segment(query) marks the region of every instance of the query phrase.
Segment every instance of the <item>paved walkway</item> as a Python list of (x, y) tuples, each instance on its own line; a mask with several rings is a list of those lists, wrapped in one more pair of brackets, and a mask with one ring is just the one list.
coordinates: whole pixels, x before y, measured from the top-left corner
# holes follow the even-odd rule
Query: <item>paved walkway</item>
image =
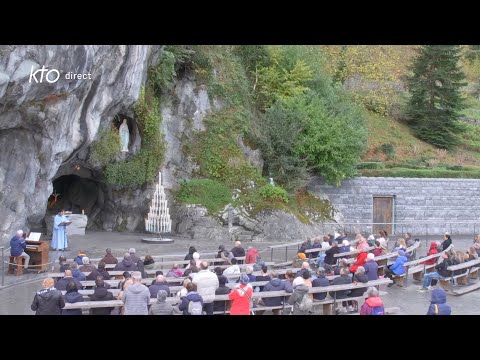
[[(50, 261), (57, 260), (62, 253), (69, 258), (74, 258), (80, 249), (85, 250), (91, 258), (103, 257), (106, 248), (110, 247), (116, 256), (120, 256), (131, 247), (135, 247), (139, 255), (181, 254), (185, 255), (192, 244), (201, 252), (214, 251), (221, 244), (208, 241), (193, 241), (189, 239), (177, 237), (171, 237), (176, 241), (172, 244), (157, 245), (142, 243), (141, 239), (145, 234), (131, 233), (88, 232), (85, 236), (71, 236), (69, 243), (69, 250), (64, 252), (56, 251), (50, 251), (49, 256)], [(47, 274), (39, 274), (29, 273), (18, 277), (10, 275), (4, 277), (5, 286), (0, 289), (0, 315), (9, 314), (34, 314), (29, 308), (35, 292), (41, 288), (41, 281)], [(383, 296), (386, 307), (399, 307), (398, 314), (420, 315), (425, 314), (429, 306), (430, 292), (420, 293), (416, 291), (421, 285), (410, 278), (407, 288), (394, 287), (381, 289), (389, 294)], [(454, 314), (480, 314), (480, 290), (460, 296), (448, 296), (447, 301), (451, 305)], [(472, 235), (462, 236), (457, 236), (453, 240), (455, 248), (461, 250), (466, 250), (472, 243)], [(425, 255), (431, 241), (440, 239), (436, 236), (432, 236), (427, 239), (421, 237), (421, 245), (417, 252), (418, 256)], [(277, 249), (273, 255), (273, 261), (285, 261), (285, 249)], [(261, 250), (275, 243), (260, 242), (251, 244)], [(290, 249), (287, 255), (288, 259), (293, 258), (295, 251), (294, 247)], [(269, 261), (271, 252), (267, 251), (263, 257)], [(225, 247), (234, 246), (228, 241), (224, 241)]]

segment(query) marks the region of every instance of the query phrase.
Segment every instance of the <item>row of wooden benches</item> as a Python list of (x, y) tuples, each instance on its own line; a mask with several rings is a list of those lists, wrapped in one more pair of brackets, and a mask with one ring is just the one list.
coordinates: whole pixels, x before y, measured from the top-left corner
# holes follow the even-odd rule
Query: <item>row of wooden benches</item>
[[(340, 299), (336, 299), (336, 291), (349, 290), (357, 288), (366, 288), (372, 286), (376, 286), (385, 285), (391, 283), (391, 279), (380, 279), (360, 284), (355, 283), (339, 285), (332, 285), (324, 287), (316, 287), (309, 289), (309, 293), (313, 294), (318, 293), (331, 292), (335, 293), (333, 297), (328, 296), (323, 300), (318, 301), (316, 300), (313, 302), (315, 306), (323, 306), (323, 314), (328, 315), (332, 314), (332, 307), (336, 307), (338, 301), (358, 301), (365, 298), (365, 295), (357, 297), (351, 297)], [(122, 306), (123, 302), (120, 300), (112, 300), (110, 301), (89, 301), (74, 303), (66, 303), (64, 309), (85, 309), (96, 308), (115, 307)], [(252, 299), (278, 297), (282, 297), (287, 298), (292, 294), (285, 291), (271, 291), (267, 292), (254, 292)], [(271, 307), (259, 306), (252, 308), (253, 311), (281, 309), (285, 308), (285, 303), (277, 307)], [(172, 304), (179, 304), (182, 300), (178, 297), (170, 297), (165, 300)], [(216, 295), (214, 301), (229, 301), (228, 295)], [(154, 298), (150, 298), (149, 305), (153, 304), (158, 300)]]
[[(108, 270), (109, 275), (114, 276), (121, 276), (124, 272), (125, 271), (117, 270)], [(64, 272), (57, 272), (55, 273), (48, 273), (48, 276), (54, 278), (59, 278), (64, 277)], [(145, 270), (144, 270), (147, 275), (151, 275), (155, 276), (156, 272), (161, 269), (147, 269)], [(232, 265), (223, 265), (221, 266), (209, 266), (209, 269), (212, 270), (218, 267), (222, 269), (225, 269)], [(237, 264), (240, 270), (244, 269), (251, 264)], [(274, 263), (272, 262), (265, 262), (265, 265), (270, 266), (274, 265)], [(82, 272), (87, 276), (91, 273), (89, 272)], [(256, 273), (260, 274), (259, 272)]]

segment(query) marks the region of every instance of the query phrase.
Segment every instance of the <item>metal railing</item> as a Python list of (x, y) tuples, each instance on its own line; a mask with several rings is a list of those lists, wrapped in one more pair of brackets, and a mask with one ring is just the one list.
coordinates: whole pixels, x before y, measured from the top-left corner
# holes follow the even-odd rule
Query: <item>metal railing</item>
[(336, 229), (338, 231), (344, 231), (350, 234), (360, 233), (365, 234), (372, 233), (375, 226), (380, 226), (378, 227), (392, 225), (392, 231), (390, 235), (402, 235), (407, 232), (426, 235), (424, 236), (437, 235), (442, 235), (446, 232), (448, 232), (452, 235), (477, 235), (477, 227), (480, 231), (480, 221), (434, 221), (410, 220), (412, 221), (396, 222), (381, 222), (381, 223), (353, 221), (340, 223), (326, 223), (322, 224), (323, 230), (328, 227)]

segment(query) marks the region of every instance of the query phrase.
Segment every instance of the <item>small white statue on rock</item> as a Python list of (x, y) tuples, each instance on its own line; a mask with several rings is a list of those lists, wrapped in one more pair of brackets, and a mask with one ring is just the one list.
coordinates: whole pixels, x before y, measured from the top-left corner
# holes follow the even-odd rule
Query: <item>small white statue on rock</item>
[(129, 132), (128, 125), (126, 121), (126, 119), (124, 119), (119, 129), (119, 132), (121, 140), (121, 148), (122, 146), (121, 152), (128, 152), (129, 136)]

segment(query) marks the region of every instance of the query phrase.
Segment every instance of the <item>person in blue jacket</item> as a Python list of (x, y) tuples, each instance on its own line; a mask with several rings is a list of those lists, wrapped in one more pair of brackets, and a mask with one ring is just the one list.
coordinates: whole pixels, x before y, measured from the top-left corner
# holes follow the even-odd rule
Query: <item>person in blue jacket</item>
[[(385, 276), (388, 277), (393, 280), (393, 276), (395, 275), (399, 275), (404, 274), (406, 270), (403, 264), (408, 261), (407, 260), (407, 256), (406, 258), (405, 253), (402, 249), (398, 251), (398, 256), (394, 263), (389, 267), (385, 270)], [(393, 282), (387, 285), (389, 287), (393, 286)]]
[(26, 243), (24, 238), (23, 237), (23, 232), (22, 230), (18, 230), (16, 234), (10, 241), (10, 248), (11, 256), (19, 257), (23, 257), (25, 260), (24, 266), (24, 270), (27, 270), (28, 268), (30, 257), (25, 251), (26, 247)]
[(428, 310), (427, 315), (451, 315), (451, 307), (446, 302), (446, 291), (440, 288), (435, 288), (432, 292), (431, 299), (431, 303)]

